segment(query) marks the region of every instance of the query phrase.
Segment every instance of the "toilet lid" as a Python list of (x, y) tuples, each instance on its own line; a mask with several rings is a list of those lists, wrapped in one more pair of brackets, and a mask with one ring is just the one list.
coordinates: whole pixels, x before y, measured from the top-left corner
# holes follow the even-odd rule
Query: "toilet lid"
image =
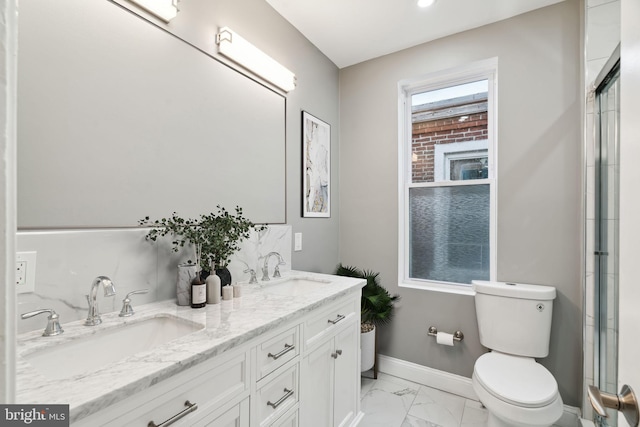
[(550, 404), (558, 395), (557, 383), (551, 373), (544, 367), (531, 358), (503, 354), (498, 352), (491, 352), (483, 355), (477, 360), (474, 366), (474, 374), (478, 382), (489, 392), (497, 398), (511, 404), (523, 407), (540, 407)]

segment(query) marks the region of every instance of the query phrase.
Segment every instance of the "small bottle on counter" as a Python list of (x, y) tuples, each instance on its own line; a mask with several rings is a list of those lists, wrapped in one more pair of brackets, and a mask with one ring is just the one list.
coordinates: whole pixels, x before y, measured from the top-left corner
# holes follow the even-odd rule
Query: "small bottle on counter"
[(207, 295), (206, 284), (201, 280), (200, 271), (191, 284), (191, 308), (202, 308), (206, 306), (207, 299)]
[(221, 282), (220, 277), (215, 274), (212, 269), (212, 272), (205, 280), (207, 292), (207, 304), (216, 304), (220, 303), (221, 287)]

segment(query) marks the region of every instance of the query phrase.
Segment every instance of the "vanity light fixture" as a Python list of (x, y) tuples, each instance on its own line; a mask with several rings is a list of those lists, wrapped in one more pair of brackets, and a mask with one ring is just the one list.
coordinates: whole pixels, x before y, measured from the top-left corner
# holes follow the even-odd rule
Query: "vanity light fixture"
[(296, 86), (296, 75), (233, 31), (226, 27), (222, 27), (216, 37), (216, 42), (219, 48), (218, 52), (222, 55), (228, 58), (278, 87), (286, 92), (294, 90)]
[(141, 7), (141, 8), (157, 17), (166, 23), (168, 23), (171, 19), (175, 18), (179, 10), (177, 6), (177, 0), (128, 0), (131, 2)]
[(436, 0), (418, 0), (417, 5), (422, 8), (425, 8), (430, 6), (434, 4)]

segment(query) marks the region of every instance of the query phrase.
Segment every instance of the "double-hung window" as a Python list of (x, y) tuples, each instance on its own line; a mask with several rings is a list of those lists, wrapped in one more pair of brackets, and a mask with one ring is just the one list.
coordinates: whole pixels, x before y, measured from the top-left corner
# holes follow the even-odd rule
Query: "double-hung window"
[(495, 280), (496, 238), (496, 127), (497, 59), (491, 59), (457, 69), (440, 72), (419, 80), (400, 82), (399, 219), (399, 274), (400, 286), (415, 287), (462, 293), (471, 292), (470, 285), (472, 280)]

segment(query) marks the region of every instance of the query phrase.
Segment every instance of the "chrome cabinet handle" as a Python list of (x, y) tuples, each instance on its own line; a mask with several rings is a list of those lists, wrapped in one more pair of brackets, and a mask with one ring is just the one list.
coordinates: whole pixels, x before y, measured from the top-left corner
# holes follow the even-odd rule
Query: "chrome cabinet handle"
[(329, 319), (328, 322), (329, 323), (336, 324), (346, 318), (344, 317), (346, 316), (338, 314), (337, 318), (333, 320)]
[(275, 360), (276, 360), (282, 356), (290, 351), (291, 351), (296, 348), (295, 347), (294, 345), (290, 345), (285, 343), (284, 345), (284, 349), (275, 355), (269, 352), (267, 356), (272, 358)]
[(288, 398), (294, 394), (294, 392), (295, 391), (284, 388), (285, 395), (283, 396), (278, 400), (274, 403), (270, 401), (267, 402), (267, 405), (273, 407), (271, 408), (275, 409), (279, 406)]
[(602, 392), (596, 387), (591, 384), (588, 388), (588, 397), (591, 404), (595, 411), (602, 417), (607, 417), (606, 408), (611, 408), (622, 412), (630, 426), (637, 427), (640, 421), (640, 413), (638, 408), (638, 404), (634, 391), (627, 385), (623, 385), (620, 394), (617, 395), (609, 393)]
[(331, 354), (331, 356), (332, 358), (337, 359), (338, 357), (338, 356), (342, 355), (342, 350), (338, 349), (339, 350), (335, 350), (337, 351)]
[(187, 407), (185, 409), (163, 422), (156, 425), (154, 421), (150, 421), (146, 427), (167, 427), (186, 416), (188, 414), (198, 409), (197, 403), (192, 403), (188, 400), (183, 404)]

